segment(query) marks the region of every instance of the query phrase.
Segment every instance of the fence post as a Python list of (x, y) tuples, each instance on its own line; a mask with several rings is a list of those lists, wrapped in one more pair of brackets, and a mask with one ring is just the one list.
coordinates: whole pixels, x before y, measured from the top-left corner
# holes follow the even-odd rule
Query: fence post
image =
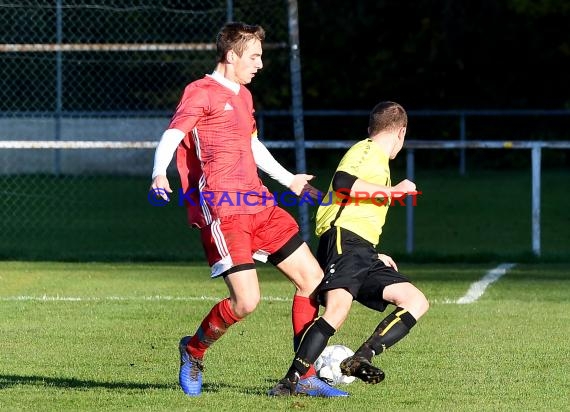
[[(409, 254), (413, 253), (414, 247), (414, 211), (413, 200), (414, 200), (411, 196), (407, 196), (406, 202), (406, 252)], [(406, 159), (407, 175), (407, 179), (414, 181), (414, 164), (415, 160), (414, 155), (414, 149), (408, 149)]]
[(535, 256), (540, 256), (541, 252), (541, 229), (540, 225), (541, 199), (541, 147), (539, 143), (534, 142), (531, 149), (532, 169), (532, 249)]
[[(463, 145), (460, 150), (460, 162), (459, 171), (461, 176), (464, 176), (466, 172), (466, 149)], [(465, 143), (466, 139), (466, 122), (465, 113), (462, 112), (460, 115), (460, 141)]]
[(226, 21), (228, 22), (232, 22), (234, 19), (234, 9), (233, 0), (226, 0)]
[[(63, 99), (63, 71), (62, 52), (59, 48), (56, 52), (56, 85), (55, 120), (54, 140), (58, 141), (61, 140), (62, 127), (61, 126), (62, 121)], [(57, 0), (56, 5), (56, 44), (61, 45), (63, 41), (63, 15), (62, 0)], [(59, 177), (61, 166), (61, 154), (59, 149), (54, 149), (54, 174)]]
[[(306, 167), (305, 149), (304, 134), (303, 111), (302, 94), (300, 52), (299, 45), (298, 8), (297, 1), (293, 0), (288, 0), (288, 12), (289, 16), (288, 20), (290, 49), (290, 65), (291, 75), (292, 105), (293, 121), (295, 141), (296, 165), (296, 169), (298, 173), (306, 173)], [(299, 222), (302, 238), (309, 243), (310, 237), (308, 205), (304, 202), (300, 202), (298, 207), (299, 211)]]

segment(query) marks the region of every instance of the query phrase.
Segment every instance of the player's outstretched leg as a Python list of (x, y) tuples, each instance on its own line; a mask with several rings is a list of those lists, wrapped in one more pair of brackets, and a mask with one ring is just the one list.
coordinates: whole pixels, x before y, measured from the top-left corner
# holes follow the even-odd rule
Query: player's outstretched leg
[[(330, 337), (334, 334), (335, 330), (324, 318), (320, 317), (313, 322), (307, 329), (303, 337), (294, 359), (285, 377), (271, 389), (268, 393), (273, 396), (280, 396), (296, 394), (316, 397), (347, 397), (348, 393), (333, 387), (313, 374), (309, 376), (306, 375), (311, 366), (325, 347)], [(306, 376), (302, 379), (299, 377)], [(297, 388), (291, 389), (292, 386)]]
[(186, 336), (181, 339), (179, 344), (180, 358), (179, 384), (185, 394), (189, 396), (198, 396), (201, 394), (202, 384), (202, 377), (203, 365), (202, 360), (192, 357), (188, 352), (186, 348), (191, 336)]
[(376, 384), (384, 380), (385, 376), (384, 372), (380, 369), (372, 365), (370, 361), (363, 357), (356, 356), (352, 356), (343, 360), (340, 364), (340, 368), (342, 373), (347, 376), (353, 376), (358, 378), (366, 383)]

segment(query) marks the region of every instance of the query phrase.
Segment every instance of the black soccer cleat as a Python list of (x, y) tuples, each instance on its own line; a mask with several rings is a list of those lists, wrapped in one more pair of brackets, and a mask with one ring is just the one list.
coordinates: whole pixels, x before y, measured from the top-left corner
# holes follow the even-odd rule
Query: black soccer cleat
[(278, 382), (273, 388), (268, 391), (268, 396), (292, 396), (297, 394), (297, 385), (298, 381), (292, 381), (285, 377)]
[(370, 361), (363, 357), (352, 356), (345, 359), (340, 363), (340, 368), (343, 375), (356, 377), (366, 383), (372, 384), (376, 384), (384, 380), (385, 376), (384, 372), (380, 369), (374, 366)]

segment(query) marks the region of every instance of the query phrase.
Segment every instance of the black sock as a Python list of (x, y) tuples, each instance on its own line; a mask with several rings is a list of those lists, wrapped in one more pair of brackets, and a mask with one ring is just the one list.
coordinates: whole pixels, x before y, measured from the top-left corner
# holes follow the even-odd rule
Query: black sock
[(298, 376), (305, 374), (309, 369), (311, 364), (313, 364), (326, 346), (329, 340), (334, 334), (336, 330), (321, 317), (318, 317), (307, 329), (303, 336), (293, 362), (286, 375), (287, 378), (291, 381), (297, 380)]
[(416, 319), (405, 309), (397, 307), (394, 311), (381, 321), (373, 333), (359, 349), (355, 352), (355, 356), (362, 356), (370, 361), (374, 355), (379, 354), (399, 341), (408, 334), (410, 329), (416, 324)]

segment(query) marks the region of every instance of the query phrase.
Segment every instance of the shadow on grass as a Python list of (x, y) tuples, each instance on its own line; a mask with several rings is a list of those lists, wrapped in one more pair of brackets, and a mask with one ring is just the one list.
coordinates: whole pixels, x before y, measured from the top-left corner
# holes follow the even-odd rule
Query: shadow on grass
[(61, 388), (80, 389), (105, 388), (110, 389), (148, 390), (151, 389), (172, 389), (174, 385), (123, 382), (109, 382), (89, 380), (84, 380), (73, 378), (60, 378), (40, 376), (4, 375), (0, 375), (0, 390), (13, 386), (22, 385), (53, 387)]
[[(108, 389), (143, 390), (166, 389), (180, 389), (176, 383), (168, 384), (139, 383), (125, 382), (109, 382), (89, 380), (85, 380), (74, 378), (60, 378), (41, 376), (0, 375), (0, 390), (15, 386), (22, 385), (61, 388), (80, 390), (86, 390), (103, 388)], [(267, 396), (267, 391), (269, 387), (265, 388), (257, 387), (244, 387), (240, 385), (235, 385), (223, 383), (204, 383), (203, 388), (203, 393), (214, 393), (229, 389), (233, 391), (251, 395), (260, 395)]]

